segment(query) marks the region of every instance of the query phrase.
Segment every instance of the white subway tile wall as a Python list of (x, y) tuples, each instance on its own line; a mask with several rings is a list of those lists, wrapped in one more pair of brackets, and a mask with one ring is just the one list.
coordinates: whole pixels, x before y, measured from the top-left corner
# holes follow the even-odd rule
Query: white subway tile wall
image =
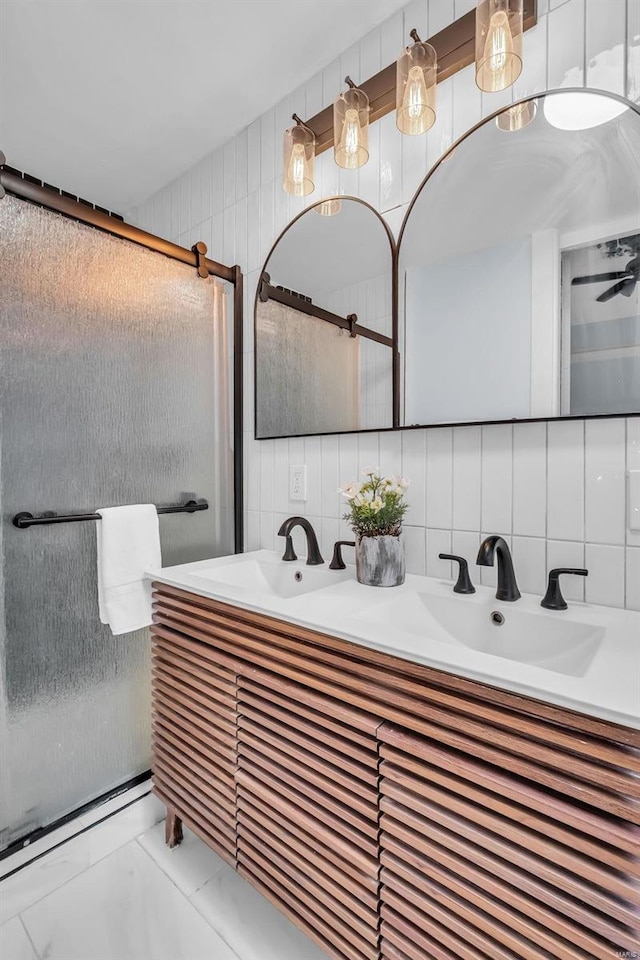
[[(253, 305), (260, 268), (279, 233), (306, 204), (282, 191), (280, 138), (294, 111), (305, 117), (330, 104), (341, 88), (346, 71), (361, 80), (396, 58), (414, 26), (422, 36), (432, 35), (474, 6), (472, 0), (414, 0), (208, 157), (128, 215), (128, 220), (186, 247), (203, 238), (213, 258), (240, 265), (245, 273), (245, 527), (247, 549), (276, 546), (278, 524), (288, 515), (301, 512), (314, 522), (326, 558), (338, 536), (351, 540), (337, 492), (338, 482), (354, 479), (365, 465), (402, 473), (411, 479), (406, 535), (408, 570), (451, 579), (451, 563), (437, 559), (440, 551), (466, 554), (476, 580), (493, 584), (496, 571), (474, 567), (474, 555), (483, 534), (502, 533), (511, 544), (522, 589), (542, 594), (548, 569), (554, 566), (588, 566), (589, 578), (566, 578), (563, 590), (568, 598), (640, 610), (640, 533), (629, 531), (626, 472), (640, 468), (640, 420), (634, 418), (597, 421), (435, 429), (257, 442), (253, 438)], [(329, 150), (316, 159), (317, 189), (308, 202), (339, 192), (364, 198), (381, 212), (397, 237), (409, 201), (430, 167), (466, 129), (514, 98), (561, 86), (586, 86), (611, 90), (640, 103), (640, 2), (636, 0), (538, 0), (539, 24), (524, 35), (524, 69), (514, 88), (504, 94), (479, 94), (471, 66), (438, 86), (438, 121), (424, 138), (402, 138), (391, 113), (371, 128), (369, 164), (358, 171), (339, 171)], [(289, 501), (289, 464), (308, 466), (308, 501)]]

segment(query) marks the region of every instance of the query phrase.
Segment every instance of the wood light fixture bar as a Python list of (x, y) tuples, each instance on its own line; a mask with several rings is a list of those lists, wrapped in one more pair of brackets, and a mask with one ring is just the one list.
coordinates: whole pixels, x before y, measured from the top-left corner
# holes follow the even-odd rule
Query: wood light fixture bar
[(262, 302), (270, 300), (278, 302), (297, 311), (332, 324), (349, 331), (352, 338), (359, 336), (376, 342), (388, 347), (394, 347), (394, 339), (357, 323), (357, 314), (350, 314), (345, 318), (324, 309), (316, 305), (308, 298), (276, 286), (271, 285), (268, 273), (263, 273), (260, 286), (259, 297)]
[[(427, 40), (435, 48), (437, 55), (437, 82), (443, 81), (475, 61), (475, 9), (466, 14)], [(375, 122), (396, 108), (396, 65), (395, 61), (358, 86), (367, 94), (370, 102), (370, 123)], [(313, 130), (316, 138), (316, 156), (322, 153), (333, 145), (333, 104), (306, 121), (306, 126)], [(537, 24), (536, 0), (523, 0), (523, 32)]]

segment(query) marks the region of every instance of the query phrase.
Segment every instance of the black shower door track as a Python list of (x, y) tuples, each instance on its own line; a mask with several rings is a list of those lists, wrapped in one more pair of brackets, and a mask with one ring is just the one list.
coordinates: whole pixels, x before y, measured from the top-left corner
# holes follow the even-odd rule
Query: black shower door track
[(243, 274), (239, 265), (227, 266), (127, 223), (119, 216), (13, 168), (0, 165), (0, 184), (8, 194), (51, 210), (194, 267), (195, 271), (204, 264), (209, 275), (230, 282), (234, 286), (233, 389), (234, 491), (234, 541), (236, 554), (243, 552), (243, 300)]

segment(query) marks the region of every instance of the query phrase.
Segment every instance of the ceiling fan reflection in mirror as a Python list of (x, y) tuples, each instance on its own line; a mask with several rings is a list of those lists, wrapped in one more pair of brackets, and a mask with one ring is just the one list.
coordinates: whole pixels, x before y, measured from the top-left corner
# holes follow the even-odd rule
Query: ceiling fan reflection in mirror
[(619, 294), (628, 297), (632, 296), (640, 279), (640, 234), (626, 238), (622, 241), (611, 241), (607, 255), (611, 257), (620, 256), (625, 253), (632, 256), (623, 270), (600, 273), (572, 278), (572, 285), (579, 285), (595, 283), (612, 283), (614, 284), (595, 298), (597, 302), (606, 302)]

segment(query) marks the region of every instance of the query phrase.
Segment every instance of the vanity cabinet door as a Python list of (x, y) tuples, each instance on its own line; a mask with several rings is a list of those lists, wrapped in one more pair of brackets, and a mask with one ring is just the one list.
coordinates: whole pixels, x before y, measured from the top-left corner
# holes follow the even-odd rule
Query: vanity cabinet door
[(232, 658), (204, 644), (156, 624), (152, 630), (152, 758), (154, 791), (179, 818), (226, 860), (235, 865), (236, 841), (235, 776), (237, 764), (237, 689), (238, 663)]
[(381, 843), (382, 955), (387, 960), (460, 957), (472, 960), (501, 960), (515, 957), (563, 960), (608, 959), (629, 950), (632, 956), (640, 937), (640, 884), (639, 833), (636, 825), (491, 764), (386, 722), (381, 727)]
[(334, 957), (344, 960), (379, 960), (378, 872), (379, 868), (378, 746), (375, 733), (380, 721), (372, 715), (265, 671), (249, 670), (241, 677), (239, 686), (238, 847), (238, 870)]

